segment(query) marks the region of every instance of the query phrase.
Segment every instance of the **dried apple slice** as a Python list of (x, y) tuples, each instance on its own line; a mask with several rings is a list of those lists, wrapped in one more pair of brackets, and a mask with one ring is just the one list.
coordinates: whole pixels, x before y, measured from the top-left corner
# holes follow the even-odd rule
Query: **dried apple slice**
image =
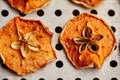
[(60, 40), (61, 44), (62, 44), (67, 56), (70, 61), (75, 67), (80, 69), (83, 68), (93, 67), (97, 68), (101, 68), (103, 66), (104, 60), (112, 54), (112, 49), (113, 51), (116, 41), (116, 40), (115, 36), (110, 27), (105, 21), (98, 17), (94, 15), (88, 13), (84, 13), (77, 16), (72, 19), (69, 20), (63, 29), (63, 30), (60, 36)]
[(102, 2), (105, 0), (69, 0), (76, 4), (85, 6), (87, 8), (92, 8), (97, 6)]
[(12, 7), (19, 10), (21, 13), (27, 14), (33, 11), (41, 9), (47, 5), (47, 4), (51, 2), (51, 0), (7, 0)]
[(55, 60), (56, 59), (56, 55), (54, 50), (53, 49), (51, 44), (52, 40), (53, 33), (51, 32), (50, 31), (47, 26), (40, 21), (36, 20), (33, 20), (23, 19), (19, 17), (14, 17), (10, 22), (0, 29), (0, 54), (3, 60), (5, 65), (10, 69), (19, 75), (22, 75), (34, 72), (36, 70), (45, 66), (50, 62)]

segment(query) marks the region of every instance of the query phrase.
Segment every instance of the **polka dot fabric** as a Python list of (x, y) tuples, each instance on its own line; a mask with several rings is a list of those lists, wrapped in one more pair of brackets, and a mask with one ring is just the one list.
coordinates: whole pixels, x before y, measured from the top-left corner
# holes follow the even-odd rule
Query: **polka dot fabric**
[[(0, 61), (0, 80), (120, 80), (120, 55), (119, 48), (118, 44), (120, 39), (120, 1), (118, 0), (106, 0), (101, 4), (93, 9), (87, 9), (79, 6), (72, 3), (68, 0), (52, 0), (52, 2), (47, 6), (43, 9), (36, 11), (26, 15), (21, 13), (14, 9), (9, 6), (5, 1), (6, 0), (1, 0), (0, 5), (0, 28), (1, 28), (10, 20), (15, 16), (20, 16), (24, 18), (40, 20), (42, 20), (48, 27), (49, 25), (49, 29), (54, 33), (53, 40), (52, 44), (56, 52), (56, 54), (58, 58), (57, 60), (49, 64), (44, 68), (40, 69), (33, 73), (23, 76), (18, 76), (12, 72), (3, 64), (1, 58)], [(75, 16), (79, 15), (80, 14), (84, 12), (86, 12), (97, 15), (106, 21), (111, 27), (117, 39), (117, 43), (115, 48), (112, 54), (105, 62), (102, 68), (100, 69), (87, 69), (79, 70), (74, 68), (69, 61), (66, 56), (62, 46), (59, 41), (59, 36), (64, 26), (67, 22), (67, 21)]]

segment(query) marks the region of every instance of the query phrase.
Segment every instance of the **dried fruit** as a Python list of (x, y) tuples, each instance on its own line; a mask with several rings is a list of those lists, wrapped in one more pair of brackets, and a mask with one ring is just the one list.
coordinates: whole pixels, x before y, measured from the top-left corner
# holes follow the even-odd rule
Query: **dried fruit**
[(46, 6), (48, 5), (46, 4), (48, 4), (52, 1), (50, 0), (6, 0), (11, 6), (12, 7), (20, 11), (21, 13), (25, 14), (32, 13), (30, 12), (35, 11), (41, 9)]
[(87, 8), (92, 8), (97, 6), (102, 2), (105, 0), (69, 0), (76, 4), (81, 5), (82, 5)]
[(31, 19), (32, 20), (22, 18), (18, 16), (17, 16), (12, 19), (4, 26), (0, 29), (0, 56), (3, 62), (6, 66), (9, 69), (14, 72), (18, 75), (22, 76), (27, 74), (32, 73), (39, 69), (43, 68), (48, 64), (56, 59), (57, 59), (56, 54), (52, 46), (52, 40), (53, 34), (49, 29), (43, 22), (39, 20), (35, 20)]
[[(77, 16), (72, 19), (69, 20), (64, 27), (63, 31), (61, 33), (60, 38), (60, 42), (62, 45), (64, 49), (66, 55), (75, 68), (79, 69), (93, 67), (97, 68), (101, 68), (102, 67), (104, 62), (107, 57), (109, 57), (113, 50), (116, 43), (116, 39), (114, 34), (112, 30), (108, 24), (103, 20), (95, 15), (87, 13), (83, 13)], [(81, 0), (83, 1), (85, 0)]]

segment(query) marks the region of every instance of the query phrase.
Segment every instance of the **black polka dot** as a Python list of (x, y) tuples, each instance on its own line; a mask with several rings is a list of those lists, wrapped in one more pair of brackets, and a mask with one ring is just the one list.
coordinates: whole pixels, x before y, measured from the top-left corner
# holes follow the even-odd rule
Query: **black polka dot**
[(80, 78), (76, 78), (75, 80), (82, 80)]
[(75, 9), (76, 10), (72, 10), (74, 11), (72, 12), (74, 16), (76, 16), (80, 14), (79, 10)]
[(1, 14), (3, 17), (7, 17), (9, 14), (8, 10), (2, 10)]
[(7, 68), (7, 66), (3, 63), (1, 63), (2, 68)]
[(113, 10), (109, 10), (108, 13), (109, 16), (114, 16), (115, 15), (115, 11)]
[(21, 78), (21, 80), (28, 80), (25, 78)]
[(113, 32), (116, 32), (116, 28), (113, 26), (111, 26)]
[(95, 78), (92, 80), (101, 80), (99, 78)]
[(59, 61), (56, 62), (56, 66), (59, 68), (62, 68), (63, 66), (63, 62), (59, 60)]
[(60, 26), (57, 26), (55, 29), (56, 34), (57, 33), (61, 33), (62, 29)]
[(97, 15), (97, 11), (94, 9), (93, 8), (90, 12), (90, 13), (95, 14)]
[(117, 61), (113, 60), (110, 62), (110, 66), (113, 67), (117, 67)]
[(110, 80), (118, 80), (118, 79), (114, 77)]
[(23, 17), (27, 15), (25, 14), (24, 14), (20, 12), (19, 11), (19, 15)]
[(7, 78), (3, 78), (2, 80), (9, 80)]
[(63, 48), (63, 46), (59, 43), (57, 44), (55, 45), (57, 46), (55, 46), (57, 50), (62, 50)]
[(117, 46), (115, 44), (114, 50), (118, 49), (117, 48)]
[(62, 11), (60, 10), (56, 10), (55, 13), (56, 16), (61, 16), (62, 15)]
[(38, 10), (37, 13), (38, 16), (44, 16), (44, 10)]
[(57, 80), (64, 80), (61, 78), (57, 78)]
[(40, 78), (39, 80), (46, 80), (44, 78)]

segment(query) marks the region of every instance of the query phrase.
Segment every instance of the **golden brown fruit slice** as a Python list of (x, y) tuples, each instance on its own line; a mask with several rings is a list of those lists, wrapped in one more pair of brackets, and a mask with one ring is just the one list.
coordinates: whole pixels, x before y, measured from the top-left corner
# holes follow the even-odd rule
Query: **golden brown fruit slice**
[(21, 13), (27, 14), (32, 11), (36, 10), (41, 9), (47, 5), (51, 0), (7, 0), (12, 7), (19, 10)]
[(92, 8), (98, 6), (100, 3), (104, 1), (105, 0), (69, 0), (76, 4), (81, 5), (82, 5), (88, 8)]
[(105, 21), (104, 21), (100, 18), (94, 15), (86, 13), (82, 13), (84, 14), (79, 15), (68, 21), (68, 22), (65, 26), (60, 36), (60, 41), (63, 46), (67, 56), (71, 63), (77, 68), (86, 68), (90, 67), (101, 68), (103, 64), (105, 59), (110, 56), (111, 53), (114, 48), (116, 41), (115, 37), (109, 25), (107, 25)]
[(36, 70), (45, 66), (50, 62), (56, 59), (56, 55), (54, 50), (53, 49), (51, 45), (51, 41), (53, 34), (53, 33), (49, 31), (48, 27), (47, 27), (40, 21), (35, 20), (31, 20), (23, 19), (19, 17), (16, 17), (13, 19), (6, 25), (1, 29), (0, 30), (0, 54), (3, 61), (6, 66), (13, 71), (19, 75), (22, 75), (30, 73), (35, 71)]

